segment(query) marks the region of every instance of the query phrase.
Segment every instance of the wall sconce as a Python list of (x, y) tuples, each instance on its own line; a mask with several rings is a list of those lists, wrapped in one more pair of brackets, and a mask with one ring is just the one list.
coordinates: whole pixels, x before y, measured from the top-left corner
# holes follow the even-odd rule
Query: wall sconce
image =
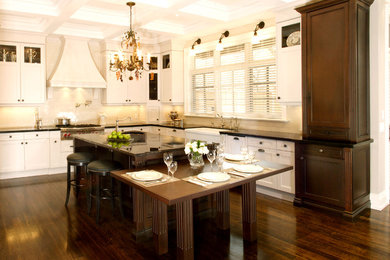
[(257, 33), (258, 30), (264, 28), (265, 24), (262, 20), (261, 22), (257, 24), (255, 28), (253, 37), (252, 38), (252, 44), (256, 44), (259, 43), (260, 39), (260, 37)]
[(229, 31), (224, 31), (226, 32), (222, 33), (219, 39), (219, 41), (216, 47), (217, 52), (218, 51), (222, 51), (224, 47), (223, 48), (222, 40), (225, 36), (225, 38), (229, 36)]
[(194, 49), (195, 45), (199, 45), (201, 43), (201, 39), (199, 37), (193, 44), (191, 48), (189, 53), (191, 57), (192, 56), (195, 56), (195, 51)]

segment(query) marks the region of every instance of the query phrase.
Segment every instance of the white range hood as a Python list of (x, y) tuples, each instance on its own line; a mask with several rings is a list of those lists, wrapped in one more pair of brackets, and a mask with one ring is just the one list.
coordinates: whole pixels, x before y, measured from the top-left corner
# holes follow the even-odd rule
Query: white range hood
[(48, 86), (53, 87), (65, 87), (88, 88), (106, 88), (106, 82), (98, 70), (92, 58), (87, 40), (81, 39), (66, 38), (62, 54), (59, 63), (51, 77), (48, 81)]

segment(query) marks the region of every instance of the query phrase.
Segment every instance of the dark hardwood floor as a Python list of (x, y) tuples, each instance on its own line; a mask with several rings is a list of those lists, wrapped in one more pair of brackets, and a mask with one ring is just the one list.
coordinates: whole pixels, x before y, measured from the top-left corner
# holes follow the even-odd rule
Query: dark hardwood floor
[[(113, 216), (109, 202), (103, 203), (100, 225), (96, 225), (94, 217), (86, 214), (85, 198), (81, 197), (77, 202), (72, 193), (68, 208), (64, 207), (66, 189), (65, 174), (46, 177), (39, 177), (0, 181), (0, 259), (176, 259), (176, 244), (174, 223), (170, 225), (168, 254), (159, 257), (154, 254), (151, 232), (146, 232), (138, 242), (131, 235), (132, 223), (128, 220), (121, 220), (118, 209)], [(261, 195), (257, 196), (258, 239), (257, 243), (247, 244), (242, 241), (241, 200), (239, 192), (231, 191), (231, 232), (218, 232), (211, 217), (207, 215), (195, 219), (195, 259), (202, 259), (356, 259), (390, 259), (390, 206), (381, 212), (367, 210), (352, 222), (336, 214), (305, 208), (294, 207), (291, 203)]]

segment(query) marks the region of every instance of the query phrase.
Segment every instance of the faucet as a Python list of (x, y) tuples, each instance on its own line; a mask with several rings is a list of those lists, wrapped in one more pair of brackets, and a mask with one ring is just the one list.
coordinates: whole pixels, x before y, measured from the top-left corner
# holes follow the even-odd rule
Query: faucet
[(118, 130), (119, 124), (118, 126), (119, 121), (124, 121), (128, 119), (131, 120), (131, 117), (130, 116), (122, 119), (116, 119), (115, 131), (118, 132)]
[(224, 128), (225, 127), (224, 120), (223, 116), (221, 114), (217, 113), (216, 116), (216, 117), (221, 119), (221, 128)]

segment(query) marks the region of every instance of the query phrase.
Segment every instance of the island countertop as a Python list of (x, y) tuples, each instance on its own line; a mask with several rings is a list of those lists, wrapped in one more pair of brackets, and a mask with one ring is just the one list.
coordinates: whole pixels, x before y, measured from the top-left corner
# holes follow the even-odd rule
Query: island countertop
[(131, 134), (133, 140), (135, 141), (129, 142), (109, 142), (107, 138), (108, 138), (108, 134), (92, 134), (74, 135), (75, 141), (79, 140), (115, 151), (133, 156), (142, 156), (146, 154), (161, 153), (161, 152), (170, 151), (181, 149), (184, 151), (185, 139), (183, 138), (168, 136), (156, 134), (139, 132)]

